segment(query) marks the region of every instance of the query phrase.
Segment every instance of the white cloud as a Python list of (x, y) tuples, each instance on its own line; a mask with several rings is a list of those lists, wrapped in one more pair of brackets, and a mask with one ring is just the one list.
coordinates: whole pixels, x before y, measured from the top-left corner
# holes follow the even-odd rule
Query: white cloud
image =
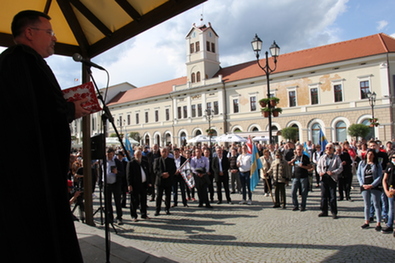
[(384, 20), (379, 21), (377, 22), (378, 26), (377, 25), (377, 30), (381, 31), (382, 30), (388, 25), (388, 22)]

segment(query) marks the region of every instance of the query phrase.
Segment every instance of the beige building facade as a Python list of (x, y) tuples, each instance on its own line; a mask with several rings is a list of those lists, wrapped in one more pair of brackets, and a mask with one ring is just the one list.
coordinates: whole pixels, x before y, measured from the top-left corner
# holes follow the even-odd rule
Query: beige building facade
[[(279, 117), (272, 117), (272, 128), (275, 142), (284, 140), (277, 131), (290, 126), (298, 128), (298, 140), (302, 142), (309, 140), (317, 142), (319, 129), (323, 131), (328, 141), (341, 141), (354, 139), (348, 135), (347, 130), (350, 125), (356, 123), (370, 124), (369, 120), (373, 115), (378, 118), (379, 126), (370, 128), (371, 132), (366, 138), (372, 137), (385, 141), (395, 138), (393, 117), (394, 113), (395, 39), (382, 33), (362, 38), (280, 55), (277, 59), (277, 68), (270, 76), (270, 94), (280, 99), (278, 106), (283, 110)], [(254, 60), (225, 68), (220, 67), (218, 48), (218, 36), (209, 23), (208, 26), (193, 26), (185, 38), (187, 51), (186, 68), (188, 76), (144, 87), (136, 88), (125, 85), (125, 89), (112, 97), (108, 104), (118, 129), (122, 128), (122, 133), (139, 132), (141, 144), (178, 145), (186, 144), (187, 140), (201, 134), (206, 134), (209, 127), (218, 135), (235, 132), (247, 132), (254, 134), (268, 130), (268, 119), (262, 116), (259, 100), (267, 97), (266, 76)], [(101, 132), (100, 117), (98, 113), (92, 115), (92, 135)], [(369, 92), (377, 94), (373, 112), (368, 99)], [(110, 124), (108, 134), (115, 133)], [(273, 65), (271, 57), (268, 64)]]

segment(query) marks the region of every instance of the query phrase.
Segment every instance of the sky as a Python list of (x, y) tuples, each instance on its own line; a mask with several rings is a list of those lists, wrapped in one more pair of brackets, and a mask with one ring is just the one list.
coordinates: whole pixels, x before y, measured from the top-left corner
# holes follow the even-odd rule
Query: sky
[[(287, 53), (367, 36), (379, 33), (384, 33), (395, 38), (395, 17), (392, 12), (395, 8), (395, 0), (295, 0), (209, 0), (204, 3), (162, 23), (111, 49), (91, 59), (95, 63), (105, 68), (110, 75), (109, 86), (127, 82), (139, 88), (144, 86), (186, 76), (186, 42), (185, 37), (194, 24), (198, 25), (211, 23), (212, 27), (219, 36), (219, 44), (218, 51), (222, 68), (255, 60), (255, 56), (250, 44), (256, 33), (263, 42), (263, 52), (269, 49), (274, 40), (281, 48), (278, 63), (281, 63), (281, 54)], [(81, 84), (81, 65), (69, 57), (55, 55), (46, 59), (48, 63), (54, 72), (62, 88), (66, 88)], [(92, 69), (94, 78), (100, 89), (107, 85), (107, 74), (103, 71)]]

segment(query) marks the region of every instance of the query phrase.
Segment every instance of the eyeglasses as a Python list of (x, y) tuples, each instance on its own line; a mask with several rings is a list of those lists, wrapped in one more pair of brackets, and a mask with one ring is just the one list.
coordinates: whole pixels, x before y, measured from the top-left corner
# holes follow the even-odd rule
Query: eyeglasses
[(54, 31), (53, 31), (49, 29), (44, 29), (29, 27), (32, 29), (39, 30), (43, 30), (44, 31), (51, 36), (54, 37), (55, 35)]

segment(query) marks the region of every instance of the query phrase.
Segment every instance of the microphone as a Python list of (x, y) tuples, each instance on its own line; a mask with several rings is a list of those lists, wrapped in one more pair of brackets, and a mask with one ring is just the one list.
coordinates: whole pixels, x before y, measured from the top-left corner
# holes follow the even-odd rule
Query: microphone
[(77, 62), (81, 62), (88, 66), (94, 67), (98, 69), (103, 70), (105, 71), (106, 70), (102, 67), (90, 61), (83, 58), (80, 54), (76, 53), (74, 54), (73, 55), (73, 60)]

